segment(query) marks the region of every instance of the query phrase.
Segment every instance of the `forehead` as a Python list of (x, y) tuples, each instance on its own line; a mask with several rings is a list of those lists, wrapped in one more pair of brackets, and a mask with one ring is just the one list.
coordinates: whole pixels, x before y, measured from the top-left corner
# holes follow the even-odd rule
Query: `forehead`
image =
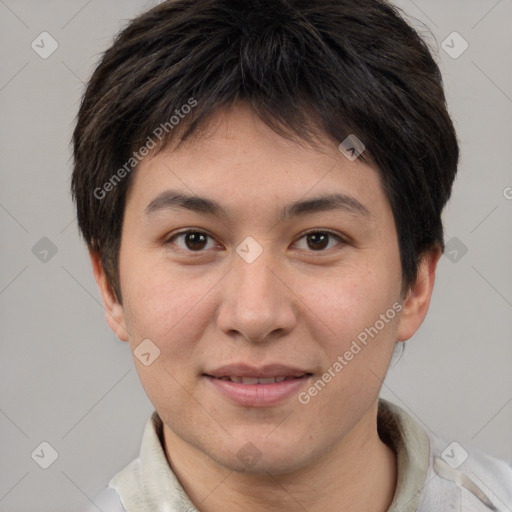
[(291, 212), (292, 208), (283, 208), (283, 204), (332, 195), (344, 196), (346, 205), (352, 202), (353, 212), (362, 214), (390, 206), (381, 187), (378, 172), (360, 159), (352, 161), (339, 151), (337, 143), (326, 138), (315, 147), (306, 142), (290, 140), (279, 135), (268, 126), (246, 105), (239, 104), (227, 110), (220, 111), (214, 115), (206, 130), (202, 130), (200, 136), (192, 137), (176, 148), (171, 146), (145, 158), (135, 171), (126, 203), (140, 210), (155, 210), (171, 196), (198, 197), (209, 200), (210, 204), (203, 203), (204, 211), (215, 209), (223, 214), (240, 213), (240, 208), (249, 211), (275, 209), (277, 202), (281, 205), (279, 212), (281, 216)]

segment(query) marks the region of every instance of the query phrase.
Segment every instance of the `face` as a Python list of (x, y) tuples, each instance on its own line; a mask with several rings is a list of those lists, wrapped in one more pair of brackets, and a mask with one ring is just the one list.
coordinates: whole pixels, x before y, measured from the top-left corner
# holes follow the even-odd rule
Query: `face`
[(358, 159), (350, 161), (329, 141), (321, 151), (280, 137), (255, 116), (249, 108), (241, 104), (218, 115), (215, 130), (174, 150), (168, 150), (143, 161), (134, 177), (126, 203), (119, 262), (123, 305), (110, 301), (110, 324), (119, 337), (129, 341), (143, 387), (165, 425), (166, 439), (188, 446), (226, 468), (247, 471), (247, 454), (260, 459), (253, 471), (285, 472), (311, 464), (348, 438), (371, 428), (376, 400), (397, 339), (407, 339), (420, 324), (427, 309), (414, 304), (414, 293), (405, 300), (401, 295), (401, 265), (393, 214), (375, 170)]

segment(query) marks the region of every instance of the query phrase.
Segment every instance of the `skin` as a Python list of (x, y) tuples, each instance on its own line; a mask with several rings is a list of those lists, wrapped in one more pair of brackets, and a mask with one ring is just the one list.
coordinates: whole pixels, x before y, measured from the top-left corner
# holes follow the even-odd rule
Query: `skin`
[[(122, 304), (115, 299), (96, 253), (90, 252), (94, 273), (104, 301), (108, 324), (120, 339), (129, 342), (132, 352), (147, 338), (160, 349), (160, 356), (148, 367), (133, 357), (142, 385), (164, 423), (164, 442), (168, 461), (189, 496), (200, 511), (319, 511), (382, 512), (389, 508), (396, 486), (396, 457), (377, 435), (377, 399), (397, 341), (407, 341), (421, 325), (429, 306), (440, 249), (436, 248), (422, 256), (416, 283), (405, 295), (401, 293), (401, 268), (395, 224), (389, 202), (380, 185), (377, 172), (359, 159), (352, 162), (339, 152), (336, 142), (325, 139), (322, 150), (278, 136), (242, 102), (230, 109), (218, 112), (211, 130), (176, 150), (170, 148), (145, 159), (134, 176), (125, 207), (119, 263)], [(397, 302), (404, 308), (305, 406), (294, 395), (271, 407), (242, 407), (227, 400), (203, 377), (204, 372), (231, 362), (245, 362), (258, 366), (276, 362), (306, 369), (314, 375), (299, 391), (306, 391), (350, 346), (353, 340)], [(314, 212), (278, 221), (279, 212), (289, 203), (336, 192), (349, 195), (368, 209), (368, 215), (343, 209)], [(149, 215), (144, 211), (154, 198), (168, 189), (216, 200), (227, 212), (223, 217), (181, 209), (160, 209)], [(249, 235), (263, 248), (259, 257), (249, 264), (237, 254), (236, 247)], [(187, 228), (211, 235), (199, 250), (184, 236), (172, 237)], [(236, 453), (250, 441), (261, 456), (250, 468)], [(304, 233), (332, 231), (341, 238), (329, 237), (328, 246), (320, 249)]]

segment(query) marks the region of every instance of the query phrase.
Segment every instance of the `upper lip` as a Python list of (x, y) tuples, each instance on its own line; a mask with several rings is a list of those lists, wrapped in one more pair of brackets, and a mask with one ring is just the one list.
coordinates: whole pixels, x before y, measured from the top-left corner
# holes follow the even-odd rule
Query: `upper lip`
[(205, 372), (205, 375), (211, 376), (219, 378), (224, 377), (258, 377), (265, 378), (282, 376), (289, 377), (297, 377), (311, 373), (298, 367), (288, 366), (280, 364), (272, 364), (259, 367), (243, 364), (228, 364)]

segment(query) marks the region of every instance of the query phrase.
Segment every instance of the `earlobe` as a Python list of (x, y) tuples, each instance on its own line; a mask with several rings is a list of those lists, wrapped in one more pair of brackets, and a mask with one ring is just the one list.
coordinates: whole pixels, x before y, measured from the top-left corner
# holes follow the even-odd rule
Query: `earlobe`
[(418, 267), (418, 271), (415, 283), (408, 291), (404, 300), (397, 335), (397, 341), (405, 341), (412, 337), (419, 328), (424, 320), (428, 311), (432, 294), (435, 278), (435, 272), (437, 264), (442, 254), (441, 248), (437, 246), (424, 254), (421, 259)]
[(109, 326), (120, 340), (125, 341), (129, 340), (128, 332), (126, 326), (123, 306), (119, 302), (109, 282), (102, 264), (100, 256), (98, 252), (93, 250), (89, 250), (90, 257), (95, 279), (103, 300), (106, 319)]

